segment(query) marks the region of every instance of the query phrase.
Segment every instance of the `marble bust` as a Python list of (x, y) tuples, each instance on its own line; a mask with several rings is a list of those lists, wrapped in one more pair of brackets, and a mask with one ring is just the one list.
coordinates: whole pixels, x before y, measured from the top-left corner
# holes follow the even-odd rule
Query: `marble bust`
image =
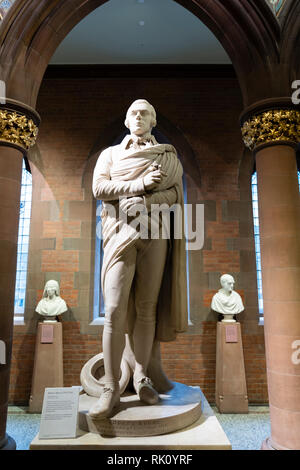
[(50, 280), (46, 282), (44, 289), (43, 298), (39, 302), (36, 308), (36, 312), (44, 317), (44, 322), (56, 322), (56, 317), (67, 311), (67, 307), (66, 303), (60, 296), (60, 290), (58, 282), (54, 280)]
[(238, 314), (244, 310), (244, 306), (241, 297), (234, 289), (235, 280), (230, 274), (225, 274), (220, 277), (220, 282), (222, 287), (213, 297), (211, 305), (212, 310), (213, 310), (224, 315), (222, 322), (235, 322), (233, 316)]

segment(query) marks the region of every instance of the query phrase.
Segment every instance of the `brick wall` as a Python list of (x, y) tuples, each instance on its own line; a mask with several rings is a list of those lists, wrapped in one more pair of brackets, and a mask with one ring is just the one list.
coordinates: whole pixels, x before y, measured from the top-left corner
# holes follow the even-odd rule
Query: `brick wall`
[[(215, 370), (216, 348), (216, 322), (203, 322), (203, 334), (180, 334), (175, 342), (163, 343), (161, 348), (164, 371), (171, 380), (185, 383), (191, 385), (200, 386), (209, 401), (215, 403)], [(80, 333), (80, 322), (63, 322), (64, 364), (64, 386), (80, 385), (80, 371), (84, 364), (93, 356), (101, 352), (101, 335), (85, 334)], [(10, 403), (27, 403), (29, 399), (34, 358), (35, 340), (35, 334), (20, 333), (15, 333), (14, 340), (12, 362), (10, 392)], [(267, 403), (268, 399), (266, 384), (264, 339), (261, 334), (243, 334), (243, 343), (246, 375), (249, 403)]]
[(10, 402), (27, 402), (29, 398), (33, 361), (37, 316), (34, 311), (46, 281), (53, 278), (60, 282), (62, 296), (68, 304), (69, 310), (63, 317), (65, 386), (78, 384), (81, 367), (88, 359), (101, 350), (102, 327), (91, 325), (93, 314), (93, 287), (95, 228), (95, 204), (91, 192), (92, 173), (99, 151), (113, 142), (124, 130), (122, 123), (128, 105), (136, 98), (145, 97), (158, 109), (158, 128), (177, 148), (182, 159), (186, 177), (188, 202), (205, 204), (205, 238), (203, 250), (189, 252), (190, 306), (191, 325), (187, 333), (178, 337), (176, 342), (162, 345), (162, 356), (165, 369), (170, 378), (193, 385), (200, 385), (209, 400), (214, 402), (216, 316), (210, 309), (210, 299), (219, 287), (219, 276), (225, 272), (233, 274), (236, 280), (236, 288), (243, 298), (246, 311), (239, 316), (242, 325), (247, 382), (250, 402), (267, 402), (263, 327), (258, 326), (258, 315), (253, 231), (251, 209), (250, 177), (253, 167), (252, 155), (244, 151), (240, 134), (238, 117), (243, 108), (237, 81), (232, 78), (215, 79), (193, 78), (157, 78), (147, 79), (126, 78), (100, 79), (48, 79), (43, 82), (36, 107), (42, 118), (38, 143), (29, 155), (33, 178), (33, 196), (25, 321), (25, 326), (15, 326)]

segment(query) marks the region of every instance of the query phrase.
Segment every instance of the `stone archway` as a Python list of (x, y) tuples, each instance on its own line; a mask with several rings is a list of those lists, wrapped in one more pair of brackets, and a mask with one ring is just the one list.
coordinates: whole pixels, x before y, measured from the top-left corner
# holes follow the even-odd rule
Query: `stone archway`
[[(272, 13), (265, 0), (229, 0), (225, 2), (221, 0), (175, 0), (199, 18), (217, 37), (230, 57), (237, 74), (243, 96), (244, 106), (248, 108), (243, 120), (246, 140), (258, 154), (258, 158), (262, 163), (260, 169), (261, 181), (269, 181), (269, 192), (261, 207), (268, 213), (268, 202), (273, 200), (275, 196), (272, 192), (276, 178), (267, 174), (275, 156), (283, 171), (287, 170), (287, 161), (293, 169), (294, 154), (291, 149), (297, 139), (297, 127), (300, 121), (299, 112), (291, 111), (290, 94), (292, 81), (298, 78), (300, 66), (297, 54), (300, 42), (300, 1), (288, 0), (278, 21)], [(106, 0), (16, 0), (0, 27), (1, 38), (0, 51), (0, 79), (6, 82), (6, 94), (10, 108), (3, 113), (9, 116), (9, 121), (2, 117), (11, 133), (16, 127), (10, 115), (13, 105), (21, 115), (20, 126), (26, 122), (27, 132), (35, 132), (39, 119), (34, 112), (37, 97), (43, 76), (52, 55), (60, 43), (73, 27), (94, 9), (104, 4)], [(1, 247), (0, 257), (7, 261), (5, 269), (0, 270), (1, 280), (7, 288), (0, 307), (0, 328), (7, 345), (7, 363), (0, 371), (1, 386), (0, 403), (0, 448), (8, 445), (5, 434), (7, 410), (7, 397), (11, 351), (13, 288), (15, 274), (16, 240), (18, 213), (17, 203), (20, 189), (21, 152), (28, 150), (18, 140), (12, 145), (10, 140), (1, 139), (0, 163), (3, 197), (0, 202), (0, 213), (3, 223), (0, 232)], [(284, 392), (278, 397), (276, 392), (279, 388), (284, 391), (286, 386), (284, 372), (285, 349), (281, 365), (273, 364), (274, 370), (279, 367), (280, 385), (275, 376), (270, 376), (270, 399), (273, 403), (273, 416), (272, 443), (278, 448), (298, 448), (300, 431), (299, 408), (296, 391), (299, 386), (299, 373), (291, 366), (291, 374), (294, 380), (291, 384), (290, 402), (286, 405)], [(285, 338), (300, 333), (299, 317), (300, 299), (295, 297), (294, 311), (287, 311), (286, 318), (290, 314), (289, 323), (285, 325)], [(275, 340), (283, 325), (278, 308), (277, 324), (265, 322), (269, 332), (269, 359), (273, 358), (278, 346)], [(259, 129), (266, 121), (269, 108), (273, 119), (272, 125), (280, 132), (275, 140), (267, 130), (262, 141)], [(287, 272), (300, 272), (300, 265), (295, 244), (295, 254), (291, 248), (290, 264), (280, 260)], [(288, 228), (291, 237), (297, 238), (294, 221), (299, 213), (299, 207), (291, 200), (292, 211), (295, 216), (290, 218)], [(296, 181), (292, 171), (290, 178), (286, 183), (286, 195), (291, 185), (296, 192)], [(287, 276), (285, 292), (291, 291), (295, 279)], [(295, 130), (287, 137), (285, 133), (287, 118)], [(269, 254), (269, 258), (277, 259), (276, 239)], [(270, 299), (269, 313), (265, 317), (272, 317), (275, 306)], [(281, 290), (281, 281), (275, 278), (274, 290)], [(269, 276), (267, 263), (264, 273)], [(284, 435), (287, 428), (291, 437)], [(35, 139), (30, 135), (30, 143)], [(276, 151), (272, 147), (276, 142)]]
[[(288, 70), (285, 74), (285, 79), (279, 83), (272, 74), (273, 68), (278, 62), (281, 36), (279, 23), (264, 0), (241, 0), (238, 5), (235, 0), (230, 0), (225, 3), (219, 0), (208, 2), (204, 0), (175, 0), (199, 18), (217, 37), (230, 57), (238, 76), (245, 106), (271, 95), (282, 96), (286, 94), (289, 77)], [(43, 75), (50, 59), (59, 44), (73, 27), (88, 14), (109, 0), (64, 1), (54, 0), (46, 1), (32, 0), (28, 1), (20, 0), (14, 3), (1, 25), (2, 34), (0, 78), (6, 82), (8, 97), (19, 100), (34, 107)], [(286, 28), (289, 33), (292, 26), (291, 14)]]

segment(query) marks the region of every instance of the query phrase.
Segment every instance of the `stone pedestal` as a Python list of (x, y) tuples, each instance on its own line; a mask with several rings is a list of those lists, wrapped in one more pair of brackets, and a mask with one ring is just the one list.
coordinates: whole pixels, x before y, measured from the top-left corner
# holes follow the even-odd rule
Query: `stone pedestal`
[(198, 420), (201, 414), (201, 395), (199, 387), (192, 387), (178, 383), (173, 383), (173, 388), (165, 394), (160, 394), (160, 400), (156, 405), (148, 406), (141, 402), (136, 394), (127, 394), (121, 397), (121, 401), (119, 406), (111, 418), (103, 419), (96, 419), (88, 416), (88, 410), (97, 402), (98, 398), (92, 397), (85, 394), (80, 397), (79, 410), (79, 427), (85, 431), (91, 432), (105, 436), (133, 437), (161, 435), (173, 432), (185, 428)]
[[(108, 437), (92, 432), (86, 432), (82, 430), (76, 438), (70, 439), (54, 439), (40, 440), (37, 435), (30, 445), (30, 450), (138, 450), (185, 450), (231, 450), (231, 445), (220, 424), (214, 414), (201, 390), (197, 386), (194, 390), (199, 394), (201, 405), (201, 410), (200, 417), (192, 424), (175, 432), (152, 436), (128, 437)], [(147, 411), (150, 422), (152, 417), (152, 406), (143, 406)], [(166, 403), (163, 408), (169, 408)]]
[(248, 402), (245, 373), (242, 341), (241, 332), (241, 326), (239, 322), (232, 323), (218, 322), (217, 327), (216, 372), (216, 394), (215, 396), (216, 404), (220, 413), (248, 413)]
[(42, 409), (44, 393), (46, 387), (63, 387), (63, 353), (62, 330), (62, 323), (58, 322), (52, 323), (44, 323), (40, 322), (38, 325), (36, 340), (35, 356), (31, 394), (29, 404), (29, 413), (41, 413)]

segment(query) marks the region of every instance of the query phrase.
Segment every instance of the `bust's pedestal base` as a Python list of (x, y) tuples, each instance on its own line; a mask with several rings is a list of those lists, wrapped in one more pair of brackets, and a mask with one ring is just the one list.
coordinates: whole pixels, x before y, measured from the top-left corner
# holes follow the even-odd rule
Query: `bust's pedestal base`
[(62, 322), (57, 322), (47, 323), (39, 321), (37, 330), (35, 351), (34, 368), (33, 372), (31, 393), (29, 403), (29, 413), (41, 413), (42, 409), (44, 393), (46, 387), (63, 387), (63, 350), (62, 327)]
[(229, 323), (221, 321), (217, 325), (216, 369), (216, 392), (215, 396), (216, 404), (220, 413), (248, 413), (248, 401), (245, 372), (243, 351), (241, 331), (241, 326), (239, 322)]
[[(201, 390), (198, 388), (191, 388), (200, 394), (201, 406), (201, 413), (198, 419), (192, 424), (175, 432), (169, 432), (165, 434), (148, 436), (128, 437), (107, 437), (94, 432), (86, 432), (82, 430), (76, 438), (72, 439), (55, 439), (39, 440), (37, 435), (30, 445), (30, 450), (50, 450), (54, 449), (61, 450), (148, 450), (202, 450), (231, 450), (231, 445), (220, 424), (209, 405)], [(150, 422), (152, 419), (151, 410), (154, 406), (142, 406), (149, 411), (148, 415)], [(168, 408), (167, 403), (162, 408)], [(134, 408), (127, 407), (129, 411)]]

